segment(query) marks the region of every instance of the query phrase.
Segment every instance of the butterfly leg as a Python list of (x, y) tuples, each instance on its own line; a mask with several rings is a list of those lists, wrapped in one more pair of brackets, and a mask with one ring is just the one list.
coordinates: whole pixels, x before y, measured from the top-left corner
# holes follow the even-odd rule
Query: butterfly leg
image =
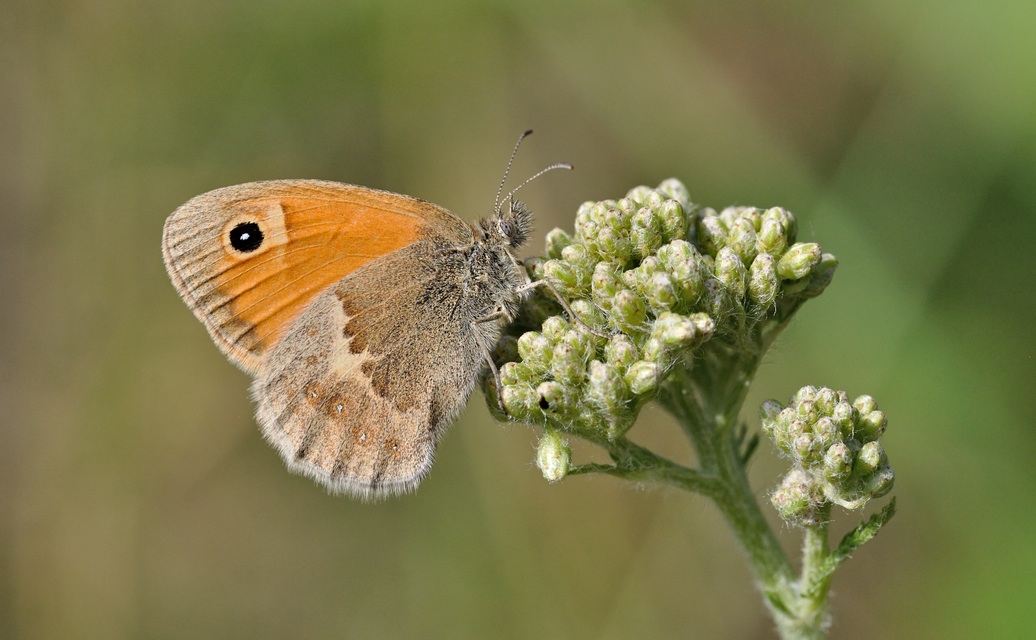
[(611, 335), (596, 330), (588, 325), (573, 311), (568, 303), (552, 283), (545, 279), (534, 281), (530, 281), (516, 289), (516, 293), (522, 293), (540, 287), (544, 287), (549, 290), (554, 297), (560, 304), (569, 317), (591, 334), (601, 338), (610, 339)]
[(511, 319), (508, 313), (503, 310), (499, 310), (485, 317), (472, 321), (472, 332), (485, 360), (489, 366), (493, 375), (496, 392), (496, 397), (499, 409), (506, 417), (510, 415), (503, 403), (501, 393), (503, 389), (499, 371), (493, 359), (491, 351), (487, 345), (479, 338), (479, 333), (476, 327), (480, 324), (490, 322), (496, 322), (502, 319), (507, 320)]

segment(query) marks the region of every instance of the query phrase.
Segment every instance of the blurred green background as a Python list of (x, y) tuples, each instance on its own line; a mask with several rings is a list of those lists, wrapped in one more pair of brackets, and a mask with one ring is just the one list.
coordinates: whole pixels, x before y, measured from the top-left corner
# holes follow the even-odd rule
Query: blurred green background
[[(430, 199), (469, 219), (488, 212), (510, 147), (520, 130), (535, 128), (516, 165), (515, 179), (556, 161), (571, 161), (577, 171), (552, 174), (524, 190), (542, 233), (557, 225), (569, 228), (579, 202), (623, 195), (630, 186), (679, 176), (701, 204), (783, 205), (798, 214), (801, 239), (818, 241), (842, 260), (839, 274), (824, 296), (809, 303), (766, 361), (745, 413), (755, 427), (758, 402), (812, 383), (874, 395), (891, 420), (884, 442), (898, 476), (899, 515), (835, 577), (834, 638), (1036, 637), (1036, 509), (1036, 373), (1033, 361), (1036, 263), (1036, 4), (1028, 0), (989, 2), (399, 2), (188, 0), (160, 2), (38, 0), (0, 5), (0, 225), (0, 636), (7, 638), (341, 637), (346, 638), (773, 638), (741, 552), (711, 504), (673, 491), (645, 491), (609, 478), (576, 478), (548, 487), (532, 464), (535, 432), (492, 422), (478, 394), (443, 443), (435, 470), (417, 494), (374, 506), (328, 496), (308, 479), (289, 475), (254, 423), (246, 376), (225, 361), (167, 281), (160, 253), (161, 223), (179, 203), (212, 188), (255, 179), (317, 177), (378, 187)], [(685, 452), (662, 413), (648, 410), (633, 435), (677, 457)], [(751, 470), (761, 501), (784, 467), (764, 442)], [(838, 536), (861, 516), (838, 514), (834, 530)], [(799, 538), (776, 522), (790, 550)]]

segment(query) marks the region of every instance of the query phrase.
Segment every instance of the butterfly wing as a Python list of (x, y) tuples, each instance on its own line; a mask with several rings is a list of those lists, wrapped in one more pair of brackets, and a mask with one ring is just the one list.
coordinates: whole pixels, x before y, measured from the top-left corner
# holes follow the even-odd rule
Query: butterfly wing
[(467, 401), (483, 365), (483, 353), (473, 334), (473, 320), (485, 314), (488, 301), (467, 296), (469, 274), (463, 253), (436, 239), (422, 240), (359, 269), (322, 293), (300, 316), (274, 350), (252, 389), (264, 435), (275, 445), (291, 470), (310, 476), (334, 492), (369, 498), (404, 492), (417, 486), (431, 467), (438, 438)]
[(470, 227), (447, 210), (422, 200), (353, 185), (314, 180), (287, 180), (250, 183), (218, 189), (193, 198), (170, 215), (164, 227), (163, 250), (167, 271), (181, 296), (230, 360), (249, 373), (257, 374), (270, 350), (280, 342), (294, 319), (323, 291), (357, 269), (418, 240), (436, 235), (470, 240)]

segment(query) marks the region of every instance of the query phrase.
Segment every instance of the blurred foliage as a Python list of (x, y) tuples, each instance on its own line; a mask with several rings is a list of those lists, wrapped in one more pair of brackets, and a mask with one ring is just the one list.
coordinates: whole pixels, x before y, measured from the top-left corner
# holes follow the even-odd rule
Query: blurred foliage
[[(0, 25), (0, 226), (0, 408), (0, 637), (230, 637), (469, 638), (771, 637), (769, 623), (732, 536), (706, 503), (671, 493), (638, 491), (606, 478), (577, 478), (549, 487), (533, 467), (533, 431), (494, 423), (476, 400), (445, 441), (430, 479), (416, 495), (373, 506), (327, 496), (308, 480), (290, 476), (254, 426), (245, 377), (225, 361), (176, 295), (163, 270), (158, 239), (165, 215), (194, 194), (246, 180), (299, 177), (335, 179), (422, 196), (471, 219), (488, 211), (512, 141), (524, 127), (538, 130), (517, 159), (516, 178), (559, 160), (578, 170), (541, 179), (524, 191), (541, 231), (570, 224), (580, 201), (620, 196), (629, 185), (679, 176), (698, 203), (787, 206), (800, 217), (800, 239), (819, 241), (842, 261), (835, 283), (793, 323), (758, 379), (748, 406), (812, 383), (877, 396), (891, 421), (885, 445), (896, 464), (900, 515), (836, 577), (834, 637), (1032, 637), (1034, 495), (1036, 261), (1029, 256), (1036, 232), (1036, 5), (1028, 0), (969, 2), (575, 2), (409, 3), (217, 0), (168, 2), (17, 0), (3, 4)], [(761, 500), (776, 480), (781, 463), (764, 451), (752, 471)], [(664, 414), (647, 410), (641, 438)], [(856, 522), (836, 515), (835, 532)]]

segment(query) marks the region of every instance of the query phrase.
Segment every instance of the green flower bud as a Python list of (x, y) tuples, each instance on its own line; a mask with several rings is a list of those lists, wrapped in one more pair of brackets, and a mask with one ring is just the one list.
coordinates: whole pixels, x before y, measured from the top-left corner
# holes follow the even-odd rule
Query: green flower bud
[(756, 207), (746, 207), (741, 212), (741, 218), (750, 221), (752, 224), (752, 229), (758, 234), (761, 228), (762, 222), (763, 210)]
[(819, 442), (809, 432), (796, 435), (792, 441), (792, 450), (794, 457), (806, 466), (810, 466), (817, 461), (820, 453)]
[(538, 332), (526, 332), (519, 338), (517, 343), (518, 351), (523, 363), (533, 371), (537, 373), (545, 373), (550, 370), (553, 353), (553, 342)]
[(797, 411), (793, 402), (792, 406), (785, 407), (778, 416), (778, 420), (781, 425), (787, 425), (797, 418)]
[(790, 247), (788, 251), (782, 256), (777, 265), (777, 273), (783, 280), (798, 280), (807, 276), (820, 262), (822, 251), (817, 243), (799, 243)]
[(596, 243), (602, 226), (594, 217), (595, 206), (586, 218), (577, 218), (575, 229), (576, 240), (584, 246), (593, 249), (596, 253)]
[(614, 296), (620, 289), (622, 285), (620, 279), (619, 272), (616, 266), (605, 262), (601, 262), (596, 265), (591, 281), (591, 286), (593, 301), (607, 311), (611, 309), (611, 303)]
[(832, 417), (839, 426), (842, 437), (852, 437), (855, 429), (858, 414), (856, 410), (852, 405), (845, 401), (840, 401), (835, 407), (832, 413)]
[(558, 259), (547, 260), (543, 265), (544, 277), (554, 286), (561, 291), (567, 294), (575, 296), (580, 294), (582, 290), (580, 279), (580, 275), (574, 267), (569, 262)]
[(660, 380), (661, 372), (661, 368), (654, 362), (643, 360), (633, 363), (626, 373), (625, 378), (625, 382), (632, 392), (637, 395), (644, 395), (655, 391)]
[(587, 386), (587, 395), (590, 400), (611, 414), (616, 414), (623, 409), (628, 398), (628, 390), (618, 367), (613, 364), (592, 360), (589, 366), (589, 378)]
[(728, 206), (721, 210), (718, 215), (719, 220), (725, 230), (729, 233), (729, 232), (737, 218), (738, 218), (743, 207), (735, 206)]
[(887, 494), (893, 488), (895, 477), (893, 469), (886, 465), (873, 475), (866, 485), (865, 490), (871, 498), (879, 498)]
[(598, 260), (588, 251), (587, 247), (582, 244), (571, 244), (561, 250), (562, 259), (570, 264), (579, 271), (584, 272), (591, 273)]
[(525, 259), (523, 262), (527, 272), (529, 275), (532, 281), (538, 281), (546, 278), (544, 268), (544, 264), (548, 261), (540, 257), (531, 257)]
[(584, 298), (580, 298), (570, 302), (570, 307), (577, 318), (588, 326), (597, 329), (604, 327), (606, 323), (606, 319), (600, 308)]
[(609, 227), (603, 227), (600, 232), (597, 239), (597, 248), (600, 256), (604, 259), (621, 264), (625, 264), (630, 260), (633, 250), (633, 246), (628, 235), (620, 230), (616, 230)]
[(573, 328), (569, 322), (560, 316), (553, 316), (544, 321), (541, 327), (542, 334), (551, 344), (552, 349), (553, 345), (562, 340), (565, 335)]
[(515, 385), (513, 386), (504, 386), (501, 392), (501, 400), (508, 414), (518, 419), (523, 420), (533, 419), (535, 416), (542, 415), (539, 406), (539, 395), (531, 386)]
[(786, 230), (780, 220), (771, 218), (764, 218), (757, 238), (758, 242), (757, 247), (758, 252), (768, 254), (776, 258), (782, 257), (787, 250), (788, 244), (788, 240)]
[(585, 361), (580, 350), (562, 341), (554, 347), (551, 368), (554, 378), (565, 385), (578, 385), (585, 379), (586, 375)]
[(536, 460), (537, 465), (546, 480), (552, 483), (562, 480), (567, 474), (571, 464), (571, 451), (568, 441), (556, 431), (546, 430), (538, 445)]
[(583, 231), (586, 226), (592, 224), (592, 210), (598, 203), (591, 202), (587, 202), (580, 206), (576, 216), (574, 227), (575, 237), (577, 241), (581, 241), (585, 236)]
[(815, 395), (807, 399), (800, 400), (796, 407), (796, 411), (797, 417), (805, 422), (810, 424), (816, 421), (821, 415), (814, 399)]
[(772, 435), (779, 416), (784, 407), (775, 400), (770, 399), (763, 402), (760, 407), (760, 416), (762, 432), (772, 439)]
[(685, 211), (689, 210), (691, 204), (691, 200), (689, 192), (683, 183), (679, 180), (675, 178), (669, 178), (660, 183), (657, 190), (669, 198), (678, 202)]
[(660, 339), (665, 346), (671, 349), (680, 349), (695, 346), (698, 342), (697, 330), (694, 322), (688, 317), (673, 313), (663, 313), (657, 318), (652, 329), (651, 335)]
[(871, 474), (877, 470), (887, 462), (887, 458), (883, 449), (879, 442), (873, 441), (863, 445), (856, 457), (855, 463), (853, 467), (853, 475), (859, 478), (865, 477)]
[(630, 236), (635, 248), (636, 255), (643, 257), (649, 256), (657, 250), (664, 242), (662, 221), (655, 213), (646, 207), (638, 210), (631, 220)]
[(817, 390), (814, 399), (817, 409), (820, 413), (826, 416), (832, 413), (839, 399), (837, 394), (834, 390), (824, 387)]
[(790, 523), (798, 525), (809, 525), (816, 524), (819, 515), (818, 508), (822, 502), (823, 497), (820, 489), (809, 474), (799, 469), (795, 469), (788, 473), (771, 496), (771, 502), (782, 518)]
[(716, 257), (716, 276), (727, 290), (731, 298), (738, 301), (743, 299), (747, 290), (747, 279), (748, 273), (745, 265), (733, 250), (728, 247), (722, 247)]
[(796, 419), (779, 425), (775, 432), (776, 442), (779, 448), (789, 455), (794, 456), (799, 456), (798, 452), (801, 447), (801, 441), (805, 438), (810, 438), (809, 429), (806, 423), (801, 420)]
[(828, 416), (824, 416), (815, 422), (813, 426), (813, 431), (822, 448), (826, 449), (834, 445), (840, 441), (840, 430), (836, 422)]
[(709, 316), (722, 319), (728, 317), (734, 309), (730, 291), (726, 288), (724, 284), (717, 279), (709, 279), (704, 282), (704, 294), (702, 297), (701, 302), (706, 309)]
[(660, 272), (664, 272), (664, 267), (661, 260), (656, 256), (652, 255), (645, 258), (642, 261), (636, 268), (629, 270), (623, 274), (624, 283), (633, 288), (640, 291), (644, 291), (651, 276)]
[(590, 209), (590, 217), (591, 221), (598, 225), (604, 224), (609, 211), (618, 208), (619, 204), (617, 201), (608, 199), (595, 203)]
[(617, 215), (609, 220), (609, 224), (613, 225), (617, 229), (623, 229), (628, 230), (630, 225), (630, 221), (640, 206), (639, 202), (633, 199), (627, 198), (620, 199), (610, 213)]
[(697, 257), (698, 253), (692, 244), (682, 239), (676, 239), (660, 247), (656, 254), (662, 265), (665, 270), (671, 271), (674, 265), (678, 264), (683, 261)]
[(812, 402), (816, 396), (818, 389), (817, 387), (810, 385), (801, 387), (792, 398), (791, 405), (797, 405), (804, 402)]
[(775, 302), (780, 290), (779, 286), (780, 282), (776, 270), (776, 262), (772, 255), (765, 253), (759, 253), (750, 265), (747, 290), (750, 300), (758, 306), (764, 309), (771, 307)]
[(648, 303), (656, 313), (667, 311), (676, 306), (679, 300), (673, 281), (669, 274), (663, 271), (659, 271), (651, 275), (644, 284), (643, 289)]
[(820, 262), (813, 270), (810, 276), (807, 286), (803, 289), (802, 294), (807, 297), (815, 297), (821, 294), (832, 281), (838, 265), (838, 260), (832, 254), (826, 253), (822, 253)]
[(739, 258), (744, 265), (751, 264), (757, 255), (757, 243), (758, 237), (751, 218), (744, 216), (736, 219), (730, 230), (728, 238), (728, 245)]
[(539, 379), (537, 374), (526, 362), (507, 362), (500, 368), (500, 379), (503, 386), (525, 385), (530, 387)]
[(792, 213), (780, 207), (773, 207), (762, 213), (762, 225), (765, 225), (768, 220), (774, 220), (780, 222), (784, 230), (785, 244), (790, 246), (795, 242), (797, 231), (797, 221)]
[(668, 350), (660, 339), (656, 337), (650, 337), (644, 344), (642, 350), (642, 356), (644, 360), (654, 362), (664, 369), (669, 363)]
[(858, 397), (853, 401), (853, 405), (860, 415), (865, 415), (877, 409), (877, 404), (873, 397), (867, 395), (863, 395)]
[(556, 259), (561, 258), (561, 251), (566, 247), (572, 244), (573, 240), (569, 234), (560, 228), (556, 228), (547, 233), (546, 238), (546, 253), (549, 258)]
[(573, 349), (584, 363), (588, 361), (592, 356), (596, 354), (596, 341), (600, 339), (590, 333), (583, 327), (579, 325), (574, 325), (570, 330), (565, 333), (559, 343), (567, 345)]
[(649, 194), (653, 191), (650, 187), (642, 185), (632, 188), (625, 197), (639, 204), (645, 203)]
[(686, 238), (688, 230), (688, 219), (681, 204), (674, 199), (664, 200), (658, 209), (658, 215), (662, 224), (663, 235), (667, 241)]
[(636, 333), (644, 330), (647, 318), (647, 311), (645, 301), (633, 292), (627, 289), (622, 289), (612, 298), (610, 319), (613, 325), (618, 329), (627, 333)]
[(690, 306), (695, 304), (705, 292), (705, 281), (699, 255), (685, 259), (681, 259), (672, 263), (669, 271), (673, 277), (673, 281), (681, 303)]
[(724, 227), (720, 219), (713, 210), (712, 215), (706, 215), (698, 219), (697, 228), (697, 234), (700, 246), (710, 255), (715, 256), (719, 253), (720, 249), (727, 245), (727, 231)]
[(698, 312), (687, 316), (695, 326), (696, 334), (698, 335), (700, 342), (704, 343), (711, 338), (715, 331), (716, 324), (712, 317), (705, 313)]
[(837, 443), (829, 448), (825, 453), (824, 460), (823, 472), (826, 479), (831, 482), (838, 483), (843, 481), (848, 478), (852, 470), (853, 458), (851, 451), (844, 443)]
[(857, 422), (855, 436), (863, 442), (868, 442), (876, 440), (882, 436), (887, 426), (887, 419), (883, 411), (875, 410), (860, 416)]
[(644, 200), (640, 203), (642, 207), (646, 207), (657, 212), (662, 203), (667, 199), (664, 194), (657, 191), (657, 189), (651, 189), (646, 194)]
[(626, 370), (637, 360), (639, 356), (637, 347), (629, 337), (623, 334), (619, 334), (612, 337), (605, 348), (604, 353), (607, 362), (615, 366), (620, 370)]
[(572, 408), (570, 395), (566, 386), (557, 381), (545, 381), (536, 387), (536, 392), (538, 399), (536, 404), (544, 412), (559, 414), (568, 413)]

